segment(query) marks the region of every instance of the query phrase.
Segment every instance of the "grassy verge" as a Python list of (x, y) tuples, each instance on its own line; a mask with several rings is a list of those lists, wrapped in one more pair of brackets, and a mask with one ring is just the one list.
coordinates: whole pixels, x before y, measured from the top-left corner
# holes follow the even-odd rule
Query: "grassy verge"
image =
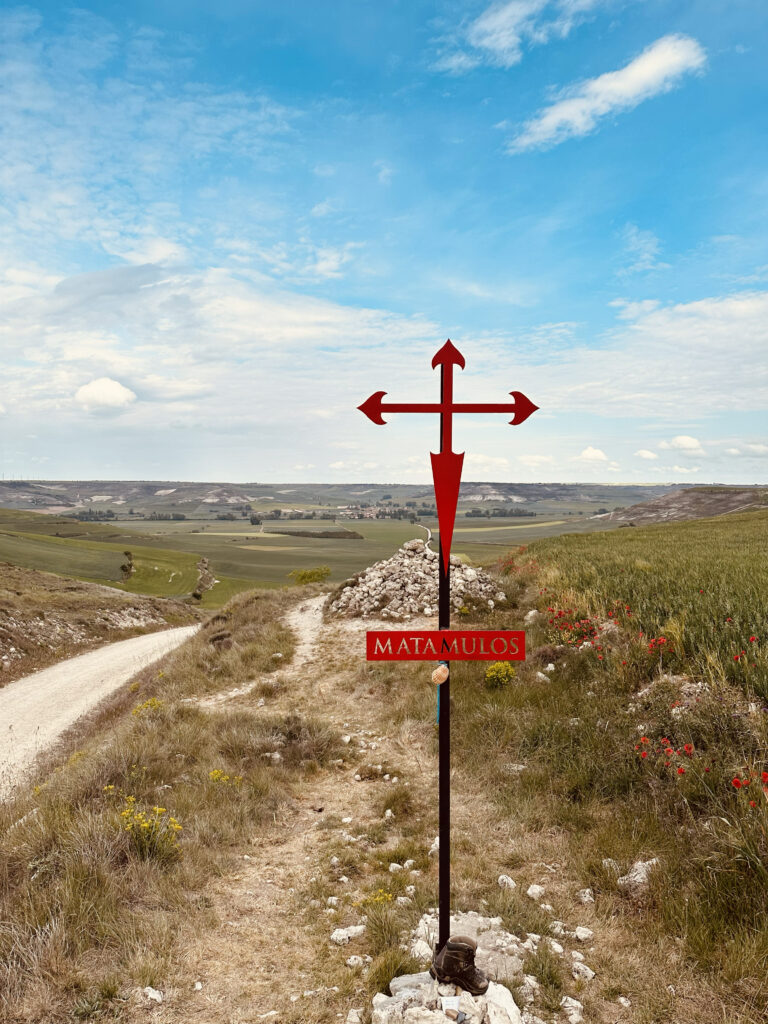
[[(504, 572), (542, 613), (527, 630), (529, 661), (511, 684), (491, 691), (484, 684), (484, 667), (467, 663), (454, 667), (455, 747), (461, 750), (462, 770), (493, 798), (500, 812), (529, 833), (556, 838), (567, 848), (569, 867), (596, 893), (600, 915), (607, 921), (618, 915), (630, 923), (651, 964), (684, 964), (718, 994), (729, 1020), (762, 1021), (768, 1007), (768, 737), (767, 692), (768, 549), (765, 512), (716, 520), (541, 541), (505, 560)], [(618, 883), (635, 861), (659, 859), (646, 885), (634, 887)], [(669, 995), (655, 1008), (648, 992), (637, 1020), (653, 1020), (669, 1010)], [(523, 771), (505, 771), (505, 765), (525, 764)]]
[(277, 812), (290, 803), (293, 788), (334, 754), (335, 736), (321, 721), (240, 709), (209, 713), (184, 699), (239, 684), (273, 668), (276, 650), (289, 659), (293, 640), (277, 620), (295, 595), (258, 592), (238, 596), (193, 639), (158, 666), (145, 670), (104, 709), (62, 765), (40, 775), (35, 786), (0, 808), (0, 1018), (23, 1021), (55, 1021), (121, 1015), (133, 988), (156, 984), (168, 974), (180, 926), (201, 928), (212, 923), (205, 882), (231, 865), (234, 849), (257, 830), (269, 828)]

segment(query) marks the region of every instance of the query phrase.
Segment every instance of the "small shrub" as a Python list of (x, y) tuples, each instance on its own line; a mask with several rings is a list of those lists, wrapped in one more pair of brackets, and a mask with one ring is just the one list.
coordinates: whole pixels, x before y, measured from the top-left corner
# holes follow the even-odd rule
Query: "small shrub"
[(160, 710), (164, 706), (164, 702), (155, 697), (151, 697), (146, 701), (136, 706), (132, 710), (132, 715), (139, 717), (138, 716)]
[(323, 583), (331, 574), (331, 569), (327, 566), (319, 566), (317, 567), (301, 570), (294, 570), (288, 574), (298, 585), (304, 585), (314, 583)]
[(485, 676), (485, 684), (488, 689), (501, 689), (511, 683), (516, 674), (515, 668), (508, 662), (494, 662), (486, 669)]
[(130, 836), (132, 847), (142, 860), (154, 859), (167, 862), (177, 859), (181, 852), (178, 840), (178, 833), (183, 829), (177, 819), (169, 815), (165, 808), (154, 806), (151, 812), (142, 811), (136, 805), (136, 798), (132, 796), (125, 796), (125, 809), (120, 812), (121, 826)]

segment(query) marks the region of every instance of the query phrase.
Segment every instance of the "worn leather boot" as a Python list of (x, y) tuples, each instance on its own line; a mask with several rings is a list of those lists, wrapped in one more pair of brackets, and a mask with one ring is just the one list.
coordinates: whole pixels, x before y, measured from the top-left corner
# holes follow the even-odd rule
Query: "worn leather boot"
[(489, 987), (489, 980), (475, 965), (475, 955), (477, 944), (471, 937), (458, 935), (450, 938), (433, 960), (429, 973), (440, 982), (454, 984), (473, 995), (483, 995)]

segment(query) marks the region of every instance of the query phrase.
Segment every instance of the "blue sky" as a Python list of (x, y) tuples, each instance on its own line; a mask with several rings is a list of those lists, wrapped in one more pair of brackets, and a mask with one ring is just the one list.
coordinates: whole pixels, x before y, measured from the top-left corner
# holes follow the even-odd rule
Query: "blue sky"
[(449, 335), (468, 360), (456, 388), (459, 399), (501, 401), (509, 390), (524, 390), (542, 410), (517, 429), (491, 417), (465, 417), (454, 432), (468, 479), (765, 482), (768, 475), (768, 70), (768, 7), (760, 0), (514, 0), (509, 2), (157, 0), (142, 2), (0, 6), (0, 465), (6, 476), (252, 480), (426, 481), (438, 424), (403, 416), (376, 428), (354, 408), (375, 389), (402, 400), (437, 394), (431, 356)]

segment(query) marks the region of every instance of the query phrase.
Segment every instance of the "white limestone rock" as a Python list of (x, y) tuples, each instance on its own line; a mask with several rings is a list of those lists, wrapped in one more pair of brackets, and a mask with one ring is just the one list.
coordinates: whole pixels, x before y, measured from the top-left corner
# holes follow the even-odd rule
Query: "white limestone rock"
[(595, 972), (584, 963), (578, 960), (574, 962), (572, 969), (572, 974), (575, 980), (580, 980), (586, 982), (591, 981), (595, 976)]
[(351, 939), (359, 937), (365, 933), (365, 925), (361, 924), (335, 929), (331, 935), (330, 941), (338, 945), (347, 945)]
[(580, 1024), (583, 1020), (583, 1005), (577, 999), (567, 996), (563, 996), (560, 1004), (563, 1010), (569, 1024)]
[(512, 890), (516, 888), (516, 884), (514, 880), (509, 876), (505, 874), (501, 874), (498, 879), (498, 884), (501, 889), (508, 890)]
[(538, 901), (542, 899), (545, 893), (545, 889), (543, 886), (536, 884), (531, 884), (526, 892), (526, 895), (533, 900)]
[(649, 883), (652, 871), (658, 866), (659, 862), (658, 858), (652, 858), (647, 861), (643, 861), (639, 860), (634, 863), (627, 874), (618, 878), (617, 882), (618, 886), (628, 891), (640, 891), (647, 887)]

